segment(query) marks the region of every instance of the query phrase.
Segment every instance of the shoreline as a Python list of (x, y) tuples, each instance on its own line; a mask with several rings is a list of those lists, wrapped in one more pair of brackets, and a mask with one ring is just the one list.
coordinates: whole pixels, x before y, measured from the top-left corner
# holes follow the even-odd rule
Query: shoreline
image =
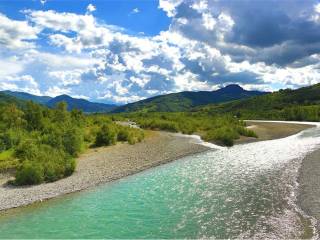
[(305, 156), (302, 160), (298, 175), (298, 179), (297, 200), (297, 204), (308, 217), (312, 218), (315, 222), (314, 227), (318, 234), (320, 233), (320, 145), (318, 148)]
[(187, 136), (180, 136), (172, 133), (162, 132), (151, 132), (148, 137), (140, 143), (133, 145), (122, 143), (108, 147), (103, 147), (89, 150), (78, 158), (76, 171), (70, 176), (55, 182), (36, 185), (19, 187), (9, 186), (3, 183), (6, 179), (2, 179), (2, 184), (0, 187), (0, 212), (12, 209), (51, 199), (67, 194), (80, 191), (122, 178), (145, 170), (154, 167), (191, 155), (211, 150), (195, 139)]
[[(15, 208), (58, 197), (90, 188), (128, 176), (184, 157), (210, 150), (222, 148), (222, 147), (209, 143), (203, 142), (199, 136), (155, 131), (149, 131), (148, 136), (140, 143), (134, 145), (130, 145), (126, 143), (121, 143), (113, 146), (90, 149), (77, 159), (77, 168), (73, 175), (55, 182), (31, 186), (17, 187), (4, 185), (4, 181), (10, 178), (0, 178), (0, 212)], [(287, 129), (281, 137), (287, 137), (295, 134), (307, 128), (313, 127), (309, 125), (300, 126), (304, 124), (295, 124), (286, 122), (276, 123), (276, 129)], [(268, 134), (269, 139), (266, 139), (262, 136), (254, 141), (270, 140), (279, 138), (278, 134)], [(251, 125), (258, 126), (258, 121), (251, 120)], [(265, 128), (275, 127), (266, 123)], [(245, 144), (253, 141), (247, 142), (239, 142), (235, 144)], [(292, 126), (289, 129), (282, 126)]]

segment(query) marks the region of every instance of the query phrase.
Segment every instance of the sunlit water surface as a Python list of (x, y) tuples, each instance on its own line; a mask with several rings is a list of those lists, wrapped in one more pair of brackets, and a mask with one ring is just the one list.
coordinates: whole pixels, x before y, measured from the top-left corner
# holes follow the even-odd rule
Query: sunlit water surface
[(295, 203), (296, 180), (299, 166), (303, 157), (320, 143), (320, 128), (312, 128), (301, 133), (284, 139), (254, 143), (215, 150), (187, 157), (171, 163), (86, 191), (66, 196), (43, 203), (2, 214), (0, 218), (0, 237), (5, 238), (201, 238), (209, 237), (218, 238), (241, 238), (254, 237), (258, 238), (269, 237), (299, 237), (303, 230), (303, 214)]

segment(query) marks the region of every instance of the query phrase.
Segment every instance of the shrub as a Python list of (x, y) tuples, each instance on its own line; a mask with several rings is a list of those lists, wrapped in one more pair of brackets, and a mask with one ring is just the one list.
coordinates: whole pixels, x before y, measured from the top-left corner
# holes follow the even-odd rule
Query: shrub
[(8, 130), (1, 134), (0, 137), (0, 150), (6, 150), (14, 147), (20, 143), (23, 139), (25, 136), (25, 134), (23, 130), (18, 130), (8, 129)]
[(95, 145), (98, 146), (105, 146), (114, 145), (116, 142), (117, 138), (117, 134), (114, 128), (114, 127), (105, 124), (105, 125), (102, 126), (100, 130), (97, 134), (95, 141)]
[(63, 138), (63, 145), (66, 152), (72, 156), (77, 156), (77, 155), (81, 150), (82, 145), (83, 141), (83, 136), (80, 130), (76, 128), (71, 128), (64, 133)]
[(41, 164), (29, 161), (25, 161), (22, 165), (18, 170), (16, 174), (16, 176), (15, 183), (18, 185), (26, 185), (39, 184), (43, 182), (44, 180), (44, 170)]
[(204, 136), (205, 140), (210, 141), (215, 141), (224, 145), (229, 146), (233, 146), (233, 140), (239, 138), (239, 135), (234, 129), (226, 127), (222, 127), (210, 131)]
[(68, 176), (73, 175), (71, 174), (75, 171), (76, 165), (76, 160), (73, 158), (69, 158), (66, 163), (65, 168), (64, 176)]
[[(22, 167), (17, 170), (16, 177), (16, 184), (21, 185), (32, 184), (30, 179), (34, 177), (35, 178), (34, 182), (37, 183), (37, 175), (34, 176), (34, 173), (29, 169), (29, 165), (35, 166), (41, 170), (41, 182), (50, 182), (55, 181), (64, 177), (71, 175), (74, 170), (76, 165), (74, 159), (72, 158), (61, 149), (56, 149), (48, 145), (42, 144), (37, 144), (27, 141), (26, 143), (22, 144), (17, 148), (16, 152), (16, 156), (19, 156), (20, 161), (22, 161)], [(27, 170), (31, 172), (25, 178), (26, 172), (24, 165), (28, 166)]]
[(129, 135), (129, 133), (128, 129), (122, 128), (118, 131), (117, 138), (117, 140), (120, 141), (128, 141), (130, 133)]
[(17, 146), (14, 153), (15, 157), (22, 160), (31, 160), (36, 158), (38, 153), (38, 147), (34, 140), (30, 139), (26, 139)]

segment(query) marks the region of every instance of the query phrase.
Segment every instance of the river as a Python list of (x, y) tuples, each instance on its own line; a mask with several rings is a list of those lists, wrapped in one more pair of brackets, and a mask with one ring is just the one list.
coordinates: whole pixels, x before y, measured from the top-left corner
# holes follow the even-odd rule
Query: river
[(298, 238), (306, 228), (306, 223), (310, 218), (301, 211), (296, 203), (297, 176), (301, 161), (306, 154), (316, 148), (320, 142), (320, 127), (315, 127), (304, 131), (296, 135), (281, 139), (240, 145), (229, 148), (213, 149), (209, 151), (184, 158), (95, 188), (26, 207), (1, 213), (0, 220), (0, 238), (210, 238), (294, 238)]

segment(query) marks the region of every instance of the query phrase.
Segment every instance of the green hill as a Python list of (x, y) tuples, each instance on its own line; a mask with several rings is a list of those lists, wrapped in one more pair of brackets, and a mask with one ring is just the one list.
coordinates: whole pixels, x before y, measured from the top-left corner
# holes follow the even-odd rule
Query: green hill
[(51, 100), (46, 103), (47, 106), (53, 108), (58, 102), (62, 102), (62, 101), (67, 103), (69, 111), (73, 109), (78, 109), (88, 113), (103, 112), (109, 112), (114, 109), (116, 105), (100, 103), (96, 103), (88, 101), (84, 99), (79, 99), (73, 98), (67, 95), (61, 95), (51, 99)]
[(6, 94), (2, 92), (0, 92), (0, 106), (6, 105), (12, 103), (10, 104), (14, 104), (18, 106), (25, 106), (26, 102), (17, 98)]
[(257, 96), (266, 94), (265, 92), (253, 91), (248, 91), (244, 89), (237, 85), (230, 85), (215, 91), (207, 91), (191, 92), (189, 91), (158, 96), (150, 98), (144, 100), (118, 107), (113, 112), (117, 113), (122, 112), (133, 112), (137, 111), (146, 112), (177, 112), (188, 111), (194, 107), (208, 104), (225, 102), (234, 100), (239, 99), (248, 98), (253, 96)]
[(241, 118), (254, 119), (268, 119), (291, 120), (297, 120), (320, 121), (320, 84), (309, 86), (294, 90), (287, 89), (261, 96), (257, 96), (252, 98), (234, 101), (217, 105), (209, 105), (195, 109), (195, 111), (202, 111), (214, 113), (230, 113)]
[(15, 97), (22, 100), (30, 100), (36, 103), (39, 103), (45, 105), (48, 101), (52, 99), (51, 97), (47, 96), (39, 96), (23, 92), (9, 91), (8, 89), (7, 91), (3, 91), (3, 93), (4, 93), (11, 96)]

